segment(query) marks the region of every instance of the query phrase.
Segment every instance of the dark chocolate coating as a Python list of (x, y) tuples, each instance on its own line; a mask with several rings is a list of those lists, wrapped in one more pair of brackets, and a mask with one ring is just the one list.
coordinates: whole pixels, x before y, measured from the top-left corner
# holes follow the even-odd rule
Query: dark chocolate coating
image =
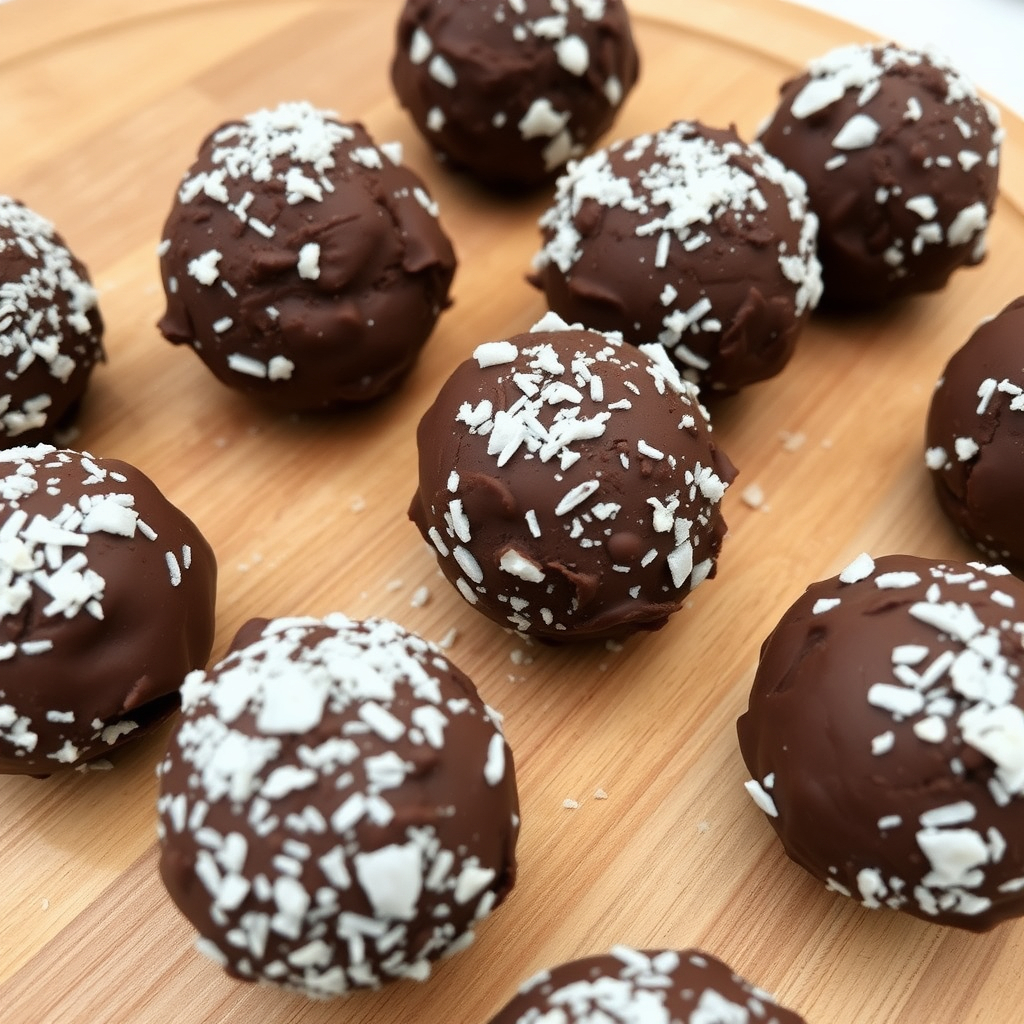
[(699, 1021), (705, 1024), (725, 1024), (740, 1021), (761, 1024), (803, 1024), (803, 1018), (775, 1003), (771, 996), (740, 977), (720, 960), (700, 950), (637, 950), (619, 945), (608, 953), (564, 963), (529, 980), (509, 1003), (492, 1018), (489, 1024), (589, 1024), (597, 1020), (605, 1024), (680, 1024)]
[(400, 16), (391, 76), (397, 96), (437, 155), (497, 188), (516, 189), (536, 187), (554, 175), (569, 159), (580, 156), (608, 130), (638, 76), (639, 60), (631, 33), (628, 11), (620, 0), (565, 4), (549, 0), (407, 0)]
[(1003, 562), (1020, 575), (1024, 570), (1024, 296), (1013, 301), (995, 317), (981, 324), (949, 361), (932, 396), (926, 424), (926, 459), (940, 506), (955, 526), (990, 559)]
[(712, 441), (711, 429), (693, 387), (681, 379), (659, 346), (645, 353), (613, 337), (566, 326), (550, 315), (530, 333), (483, 345), (454, 371), (418, 425), (419, 481), (409, 515), (436, 552), (443, 573), (479, 611), (506, 627), (548, 641), (589, 640), (660, 628), (699, 582), (714, 574), (726, 527), (718, 503), (736, 471)]
[(816, 218), (808, 210), (803, 182), (758, 147), (743, 143), (733, 130), (712, 129), (695, 122), (680, 121), (656, 133), (617, 143), (574, 164), (558, 182), (554, 203), (540, 220), (545, 245), (534, 259), (534, 283), (544, 290), (549, 306), (566, 320), (599, 330), (617, 330), (631, 344), (661, 342), (687, 378), (705, 387), (727, 393), (776, 375), (791, 357), (800, 329), (820, 296), (820, 271), (815, 254)]
[(0, 394), (0, 446), (25, 445), (51, 440), (74, 419), (95, 364), (105, 359), (102, 343), (103, 326), (95, 293), (83, 264), (75, 257), (51, 223), (16, 200), (0, 194), (0, 376), (4, 382)]
[(143, 734), (177, 708), (179, 687), (186, 673), (206, 663), (213, 643), (216, 566), (213, 552), (193, 523), (139, 470), (120, 461), (39, 445), (0, 451), (0, 772), (41, 776), (77, 767)]
[(160, 873), (171, 897), (199, 932), (199, 948), (237, 979), (272, 983), (325, 998), (399, 978), (426, 979), (432, 961), (467, 946), (476, 924), (503, 900), (515, 882), (518, 803), (512, 758), (495, 714), (483, 703), (471, 681), (436, 648), (385, 619), (354, 621), (336, 613), (321, 619), (252, 620), (241, 629), (227, 656), (208, 673), (192, 672), (182, 688), (182, 716), (160, 769)]
[(823, 269), (825, 303), (841, 307), (873, 307), (890, 300), (942, 288), (955, 268), (980, 262), (985, 252), (986, 230), (996, 199), (1001, 131), (995, 107), (979, 98), (972, 85), (939, 56), (887, 44), (845, 46), (813, 61), (806, 73), (782, 85), (780, 104), (758, 138), (762, 145), (806, 180), (811, 206), (819, 217), (819, 254)]
[(979, 932), (1024, 913), (1024, 697), (1018, 685), (1024, 661), (1024, 584), (1002, 567), (892, 555), (874, 561), (863, 555), (838, 577), (812, 585), (786, 612), (763, 645), (747, 711), (738, 721), (739, 746), (752, 778), (747, 787), (777, 832), (788, 855), (829, 888), (855, 899), (867, 908), (890, 907), (929, 921)]
[(178, 192), (164, 229), (159, 262), (168, 305), (158, 327), (170, 342), (191, 346), (221, 381), (281, 410), (310, 411), (374, 399), (396, 388), (411, 369), (447, 300), (456, 262), (452, 247), (439, 223), (436, 208), (418, 175), (400, 164), (392, 146), (376, 146), (360, 124), (344, 124), (305, 103), (289, 103), (222, 126), (206, 139)]

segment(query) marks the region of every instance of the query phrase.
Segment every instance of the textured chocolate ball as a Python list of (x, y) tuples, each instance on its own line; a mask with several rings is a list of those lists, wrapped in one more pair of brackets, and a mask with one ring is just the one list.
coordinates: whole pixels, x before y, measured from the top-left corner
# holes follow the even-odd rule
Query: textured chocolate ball
[(637, 950), (619, 945), (605, 955), (593, 956), (559, 965), (532, 978), (507, 1005), (492, 1018), (490, 1024), (606, 1024), (650, 1022), (654, 1024), (748, 1024), (803, 1024), (803, 1018), (777, 1004), (768, 994), (744, 980), (718, 959), (700, 950)]
[(940, 506), (956, 527), (990, 559), (1004, 562), (1020, 574), (1024, 569), (1024, 363), (1024, 298), (1018, 298), (992, 319), (980, 325), (966, 343), (951, 357), (933, 394), (926, 423), (926, 460)]
[(78, 767), (139, 736), (178, 707), (178, 690), (186, 673), (206, 663), (213, 643), (216, 567), (213, 552), (193, 523), (164, 497), (144, 474), (127, 464), (42, 444), (0, 452), (0, 773), (43, 775)]
[(955, 268), (980, 262), (985, 252), (986, 232), (996, 199), (1001, 131), (997, 112), (953, 66), (937, 55), (887, 44), (842, 46), (811, 63), (806, 73), (784, 84), (778, 108), (761, 132), (758, 141), (806, 180), (811, 205), (819, 218), (819, 254), (823, 268), (825, 303), (845, 307), (872, 307), (889, 300), (942, 288)]
[(467, 946), (476, 923), (500, 903), (514, 884), (518, 810), (513, 762), (495, 714), (484, 705), (471, 681), (431, 645), (385, 619), (354, 621), (336, 613), (325, 617), (250, 621), (239, 633), (228, 655), (208, 673), (194, 672), (182, 687), (183, 714), (160, 769), (160, 871), (171, 897), (199, 932), (199, 948), (238, 979), (271, 983), (325, 998), (399, 978), (425, 979), (432, 961)]
[(764, 644), (746, 712), (738, 721), (740, 748), (752, 779), (746, 786), (775, 829), (788, 855), (824, 884), (870, 908), (889, 907), (929, 921), (979, 932), (1024, 913), (1024, 696), (1019, 685), (1024, 658), (1024, 585), (1004, 568), (895, 555), (874, 560), (863, 554), (836, 578), (814, 584), (788, 609)]
[(545, 244), (534, 260), (534, 283), (544, 290), (550, 308), (566, 319), (599, 330), (616, 330), (631, 344), (660, 342), (689, 380), (718, 391), (731, 392), (777, 374), (791, 357), (800, 329), (820, 296), (820, 270), (816, 256), (816, 218), (807, 209), (803, 182), (760, 148), (743, 143), (734, 132), (682, 120), (661, 131), (616, 143), (572, 165), (558, 183), (554, 203), (539, 220)]
[(608, 130), (638, 76), (639, 61), (631, 33), (628, 13), (621, 0), (567, 3), (548, 0), (407, 0), (400, 16), (391, 75), (398, 98), (438, 156), (493, 186), (517, 189), (540, 185), (572, 158), (580, 156)]
[(158, 252), (168, 307), (158, 326), (169, 342), (191, 346), (219, 380), (281, 410), (310, 411), (374, 399), (396, 388), (411, 369), (447, 300), (456, 262), (452, 247), (439, 222), (437, 209), (418, 176), (401, 164), (397, 147), (375, 145), (361, 125), (340, 123), (334, 115), (301, 103), (288, 103), (221, 126), (206, 139), (179, 189)]
[(52, 440), (75, 416), (96, 363), (104, 360), (102, 342), (103, 326), (96, 295), (83, 264), (74, 256), (49, 221), (11, 197), (0, 196), (0, 374), (4, 382), (0, 392), (0, 445), (22, 445)]
[(693, 387), (682, 380), (659, 345), (641, 352), (618, 338), (567, 326), (550, 314), (529, 333), (482, 345), (454, 371), (418, 425), (419, 481), (409, 515), (435, 550), (442, 570), (466, 600), (495, 622), (548, 641), (589, 640), (660, 628), (700, 582), (715, 574), (725, 528), (719, 502), (736, 471), (712, 441), (711, 428)]

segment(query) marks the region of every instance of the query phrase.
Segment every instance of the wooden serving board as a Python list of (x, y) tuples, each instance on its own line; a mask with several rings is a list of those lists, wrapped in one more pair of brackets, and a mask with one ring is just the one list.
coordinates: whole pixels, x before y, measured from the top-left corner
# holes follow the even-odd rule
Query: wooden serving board
[[(699, 589), (662, 632), (630, 640), (622, 649), (531, 647), (481, 618), (438, 576), (433, 557), (405, 516), (415, 471), (414, 426), (444, 377), (478, 343), (525, 330), (543, 313), (542, 299), (524, 281), (546, 198), (498, 200), (439, 170), (391, 95), (387, 72), (397, 0), (15, 0), (0, 7), (0, 187), (51, 218), (90, 268), (101, 294), (110, 363), (97, 371), (75, 443), (99, 455), (121, 457), (143, 468), (201, 527), (218, 553), (221, 571), (216, 658), (251, 615), (346, 613), (387, 615), (434, 641), (457, 630), (450, 654), (503, 714), (518, 767), (523, 819), (519, 885), (467, 951), (441, 965), (427, 984), (405, 983), (330, 1005), (231, 981), (193, 949), (193, 932), (166, 897), (156, 872), (154, 771), (168, 728), (118, 755), (113, 770), (52, 779), (0, 778), (0, 1019), (6, 1024), (149, 1024), (254, 1021), (369, 1024), (483, 1024), (533, 971), (619, 943), (648, 947), (703, 946), (818, 1024), (1019, 1021), (1024, 1000), (1024, 921), (977, 936), (862, 908), (831, 893), (788, 862), (745, 790), (733, 723), (745, 705), (760, 642), (806, 583), (835, 573), (862, 550), (961, 558), (972, 554), (937, 512), (923, 465), (923, 424), (929, 396), (946, 360), (977, 324), (1019, 294), (1024, 250), (1024, 124), (1008, 115), (1000, 203), (983, 266), (957, 274), (948, 289), (872, 316), (813, 320), (786, 372), (716, 409), (715, 432), (742, 474), (724, 501), (730, 529), (717, 578)], [(406, 387), (378, 405), (325, 420), (271, 416), (220, 386), (191, 354), (165, 344), (153, 326), (163, 309), (154, 249), (176, 185), (205, 133), (224, 120), (285, 99), (305, 99), (365, 123), (379, 141), (398, 138), (437, 199), (461, 261), (454, 298)], [(644, 75), (613, 132), (625, 137), (684, 116), (738, 127), (747, 137), (774, 104), (778, 84), (809, 58), (865, 35), (832, 20), (774, 0), (632, 0)], [(752, 509), (740, 494), (756, 483), (766, 504)], [(431, 599), (413, 608), (412, 594), (424, 585)]]

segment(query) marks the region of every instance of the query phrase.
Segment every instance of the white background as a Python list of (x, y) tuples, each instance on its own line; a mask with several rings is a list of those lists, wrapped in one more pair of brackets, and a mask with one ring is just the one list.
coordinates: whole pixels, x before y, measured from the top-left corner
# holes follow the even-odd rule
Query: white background
[(826, 12), (878, 35), (909, 46), (933, 45), (944, 53), (981, 89), (1022, 117), (1024, 110), (1024, 0), (789, 0), (799, 4)]

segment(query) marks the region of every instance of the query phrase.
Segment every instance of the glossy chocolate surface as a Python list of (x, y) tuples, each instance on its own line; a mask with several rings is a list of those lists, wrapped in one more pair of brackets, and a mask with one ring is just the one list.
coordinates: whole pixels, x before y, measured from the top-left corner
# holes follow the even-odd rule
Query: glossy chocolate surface
[(205, 664), (213, 643), (216, 567), (213, 552), (194, 524), (137, 469), (120, 461), (40, 445), (0, 451), (0, 772), (45, 775), (77, 767), (106, 754), (166, 718), (178, 705), (178, 692), (186, 673)]
[(453, 372), (418, 427), (419, 483), (409, 514), (438, 557), (442, 571), (475, 608), (502, 625), (550, 641), (590, 640), (661, 627), (698, 584), (715, 573), (725, 528), (719, 503), (736, 470), (716, 446), (694, 387), (681, 379), (660, 345), (643, 352), (613, 337), (567, 326), (551, 314), (530, 333), (483, 344)]
[(73, 254), (49, 221), (11, 197), (0, 196), (0, 377), (0, 445), (28, 445), (51, 440), (74, 418), (95, 364), (104, 360), (102, 342), (103, 326), (94, 289), (83, 263)]
[(658, 132), (619, 142), (574, 164), (558, 182), (554, 202), (540, 220), (544, 245), (535, 258), (533, 280), (544, 292), (550, 307), (566, 320), (599, 330), (616, 330), (632, 344), (661, 343), (687, 378), (706, 389), (727, 393), (778, 374), (791, 357), (802, 325), (820, 296), (820, 270), (815, 253), (817, 220), (808, 210), (803, 182), (760, 148), (743, 143), (733, 130), (715, 129), (682, 120)]
[(863, 554), (835, 578), (812, 585), (786, 612), (764, 644), (746, 712), (738, 721), (740, 747), (750, 775), (747, 789), (778, 834), (788, 855), (828, 888), (871, 908), (889, 907), (929, 921), (980, 932), (1024, 913), (1024, 697), (1019, 686), (1024, 659), (1024, 584), (1001, 567), (891, 555), (875, 561)]
[(312, 411), (374, 399), (396, 388), (413, 366), (447, 300), (456, 258), (438, 219), (438, 210), (419, 177), (400, 163), (400, 148), (376, 145), (360, 124), (345, 124), (306, 103), (288, 103), (221, 126), (206, 139), (178, 191), (158, 249), (168, 307), (158, 326), (169, 342), (190, 346), (222, 382), (281, 410)]
[(819, 254), (823, 268), (825, 304), (856, 309), (943, 287), (955, 268), (979, 262), (984, 256), (988, 226), (996, 200), (1000, 142), (1003, 134), (995, 108), (980, 98), (971, 83), (939, 55), (889, 45), (853, 45), (836, 49), (811, 63), (807, 72), (783, 85), (778, 107), (758, 140), (806, 181), (812, 209), (819, 216)]
[(560, 965), (529, 980), (509, 1003), (491, 1020), (490, 1024), (630, 1024), (681, 1024), (685, 1022), (705, 1024), (803, 1024), (802, 1017), (778, 1005), (768, 994), (739, 976), (720, 960), (700, 950), (637, 950), (619, 945), (605, 955), (591, 956)]
[(399, 20), (391, 76), (398, 98), (439, 158), (498, 188), (517, 190), (538, 186), (553, 176), (570, 159), (579, 157), (608, 130), (638, 76), (639, 62), (625, 5), (619, 0), (569, 4), (548, 0), (406, 0)]
[(240, 980), (267, 982), (326, 998), (400, 978), (426, 979), (434, 960), (469, 945), (475, 925), (502, 901), (514, 883), (519, 817), (513, 762), (495, 714), (484, 705), (471, 681), (431, 645), (385, 619), (354, 621), (335, 613), (324, 618), (252, 620), (239, 632), (229, 654), (208, 673), (193, 672), (182, 688), (183, 713), (160, 769), (160, 871), (171, 897), (199, 932), (199, 948)]
[(951, 357), (932, 395), (926, 426), (926, 460), (940, 505), (953, 524), (991, 560), (1003, 561), (1019, 575), (1024, 571), (1024, 298), (1017, 298), (992, 319), (982, 322), (964, 345)]

